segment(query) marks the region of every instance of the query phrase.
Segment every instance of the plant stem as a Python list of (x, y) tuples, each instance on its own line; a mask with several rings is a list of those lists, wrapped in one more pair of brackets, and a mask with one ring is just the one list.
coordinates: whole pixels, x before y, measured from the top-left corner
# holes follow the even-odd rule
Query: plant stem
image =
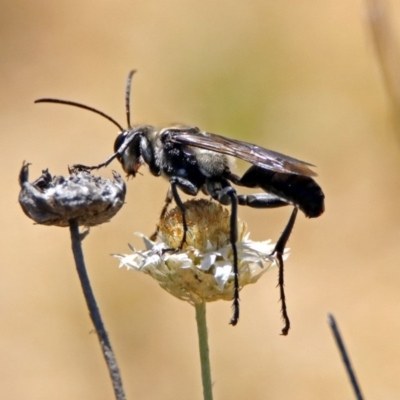
[(78, 224), (76, 220), (70, 220), (70, 232), (72, 244), (72, 249), (78, 274), (91, 319), (94, 325), (96, 333), (97, 333), (104, 357), (107, 365), (114, 390), (116, 400), (124, 400), (126, 399), (118, 366), (106, 331), (92, 290), (86, 269), (81, 244), (81, 237)]
[(201, 367), (203, 390), (203, 394), (204, 400), (213, 400), (212, 387), (211, 372), (209, 354), (208, 337), (206, 317), (206, 305), (205, 301), (195, 305), (197, 328), (198, 333), (199, 345)]

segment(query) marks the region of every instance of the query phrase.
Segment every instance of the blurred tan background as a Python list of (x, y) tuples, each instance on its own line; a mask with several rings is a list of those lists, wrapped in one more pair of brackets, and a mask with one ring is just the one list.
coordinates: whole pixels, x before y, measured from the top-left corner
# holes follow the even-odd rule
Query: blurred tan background
[[(0, 283), (0, 392), (3, 399), (112, 399), (113, 394), (99, 346), (90, 322), (72, 260), (68, 230), (37, 226), (25, 217), (19, 206), (17, 178), (23, 159), (32, 163), (31, 178), (35, 179), (46, 166), (55, 174), (65, 174), (67, 165), (75, 163), (97, 164), (111, 154), (116, 130), (109, 122), (87, 111), (51, 104), (32, 104), (39, 97), (55, 97), (83, 102), (103, 110), (125, 125), (124, 102), (125, 77), (132, 67), (139, 71), (133, 82), (132, 110), (134, 122), (164, 126), (174, 122), (193, 124), (211, 132), (247, 140), (318, 165), (318, 181), (326, 193), (326, 214), (311, 221), (300, 215), (289, 244), (293, 252), (286, 265), (286, 292), (292, 328), (288, 337), (280, 337), (281, 322), (276, 270), (269, 273), (257, 284), (241, 292), (241, 321), (235, 329), (228, 325), (231, 303), (221, 302), (207, 306), (215, 399), (340, 399), (354, 398), (327, 324), (327, 312), (335, 313), (367, 399), (400, 399), (400, 299), (399, 200), (400, 134), (393, 121), (393, 104), (378, 60), (366, 6), (362, 1), (181, 1), (22, 1), (3, 0), (0, 7), (0, 90), (2, 202), (1, 213), (3, 259)], [(168, 184), (144, 173), (128, 183), (127, 204), (112, 222), (92, 230), (84, 245), (88, 270), (116, 353), (129, 399), (202, 399), (194, 309), (162, 291), (149, 277), (117, 268), (119, 263), (108, 255), (127, 251), (127, 243), (142, 245), (133, 232), (152, 233)], [(291, 210), (260, 211), (242, 208), (239, 216), (248, 222), (254, 240), (277, 239)], [(393, 1), (387, 15), (395, 27), (400, 15)], [(394, 32), (393, 55), (398, 34)], [(101, 174), (111, 176), (110, 168)], [(121, 170), (116, 161), (112, 169)]]

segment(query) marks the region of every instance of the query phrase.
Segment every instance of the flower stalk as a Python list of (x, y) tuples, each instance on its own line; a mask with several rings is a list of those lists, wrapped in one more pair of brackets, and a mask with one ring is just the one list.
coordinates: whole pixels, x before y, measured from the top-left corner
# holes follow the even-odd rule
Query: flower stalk
[(206, 318), (206, 302), (201, 302), (194, 305), (196, 314), (196, 319), (198, 336), (200, 357), (203, 392), (203, 396), (204, 400), (212, 400), (213, 398), (212, 388), (211, 369), (210, 359), (209, 355), (208, 334)]
[(104, 326), (101, 316), (90, 282), (85, 265), (81, 243), (81, 235), (79, 232), (79, 226), (77, 220), (70, 220), (70, 231), (73, 253), (77, 271), (91, 319), (95, 328), (106, 363), (108, 368), (114, 391), (116, 400), (125, 400), (126, 398), (123, 387), (120, 373), (112, 347), (107, 333)]

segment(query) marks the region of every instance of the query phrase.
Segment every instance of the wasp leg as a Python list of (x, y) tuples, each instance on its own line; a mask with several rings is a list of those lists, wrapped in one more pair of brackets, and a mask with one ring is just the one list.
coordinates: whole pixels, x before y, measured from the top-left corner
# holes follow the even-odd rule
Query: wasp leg
[(80, 164), (75, 164), (72, 166), (72, 170), (77, 170), (90, 171), (95, 169), (99, 169), (107, 166), (116, 158), (118, 158), (122, 156), (131, 143), (135, 138), (135, 135), (128, 135), (124, 140), (122, 144), (119, 147), (117, 151), (116, 151), (102, 163), (95, 166), (88, 166)]
[(254, 208), (276, 208), (291, 205), (288, 202), (276, 196), (271, 194), (261, 193), (250, 195), (238, 195), (239, 206), (240, 205), (248, 206)]
[(237, 228), (238, 206), (239, 203), (237, 194), (235, 189), (229, 185), (221, 188), (220, 184), (223, 182), (209, 182), (207, 188), (212, 197), (223, 205), (231, 205), (230, 224), (230, 243), (232, 248), (233, 256), (234, 289), (232, 309), (233, 307), (233, 314), (230, 323), (233, 327), (236, 325), (239, 319), (240, 310), (239, 301), (239, 289), (240, 291), (239, 282), (238, 259), (236, 241), (237, 243)]
[[(159, 221), (160, 221), (164, 218), (173, 199), (173, 197), (171, 187), (169, 187), (165, 200), (165, 203), (160, 214)], [(160, 227), (160, 225), (161, 224), (157, 223), (155, 232), (150, 236), (150, 240), (153, 241), (155, 241), (157, 239)]]
[[(237, 324), (239, 317), (239, 283), (238, 260), (237, 249), (236, 245), (237, 239), (237, 223), (238, 205), (245, 205), (254, 208), (275, 208), (290, 205), (287, 201), (281, 199), (274, 195), (263, 193), (251, 195), (237, 195), (236, 190), (225, 181), (215, 181), (215, 182), (208, 180), (207, 190), (215, 200), (224, 205), (231, 205), (230, 228), (230, 242), (232, 247), (233, 255), (234, 288), (233, 309), (233, 315), (230, 322), (233, 326)], [(276, 252), (280, 271), (278, 284), (281, 292), (280, 296), (282, 304), (282, 314), (285, 324), (283, 331), (287, 332), (289, 330), (290, 322), (287, 314), (286, 299), (283, 286), (283, 263), (282, 256), (285, 246), (291, 232), (286, 235), (282, 234), (281, 238), (278, 242), (272, 254)]]
[(167, 251), (177, 250), (181, 250), (186, 241), (187, 230), (188, 230), (186, 218), (186, 212), (185, 207), (180, 197), (178, 192), (178, 188), (182, 190), (185, 193), (189, 195), (196, 196), (199, 190), (199, 188), (195, 185), (186, 179), (179, 177), (170, 177), (170, 187), (172, 194), (174, 200), (181, 212), (182, 217), (183, 231), (183, 236), (180, 244), (177, 249), (167, 249)]
[(290, 322), (287, 311), (285, 291), (284, 290), (284, 267), (283, 254), (288, 240), (293, 229), (294, 224), (297, 216), (298, 208), (294, 207), (293, 211), (285, 228), (275, 246), (274, 250), (270, 255), (275, 255), (278, 261), (279, 271), (278, 285), (280, 290), (280, 296), (282, 317), (284, 322), (284, 326), (281, 334), (285, 336), (288, 334), (290, 327)]
[(72, 165), (71, 169), (77, 171), (86, 171), (97, 170), (104, 167), (108, 166), (113, 160), (119, 156), (119, 151), (117, 151), (105, 161), (102, 163), (95, 166), (88, 166), (81, 164), (76, 164)]
[[(295, 207), (285, 228), (277, 242), (271, 255), (275, 255), (278, 262), (279, 271), (278, 284), (280, 292), (280, 297), (282, 318), (284, 322), (284, 326), (282, 329), (282, 335), (287, 335), (290, 328), (290, 321), (288, 316), (284, 286), (284, 267), (283, 254), (294, 225), (299, 208)], [(269, 194), (259, 193), (261, 194), (247, 195), (238, 195), (239, 204), (248, 206), (254, 208), (275, 208), (290, 205), (288, 202), (276, 196)]]

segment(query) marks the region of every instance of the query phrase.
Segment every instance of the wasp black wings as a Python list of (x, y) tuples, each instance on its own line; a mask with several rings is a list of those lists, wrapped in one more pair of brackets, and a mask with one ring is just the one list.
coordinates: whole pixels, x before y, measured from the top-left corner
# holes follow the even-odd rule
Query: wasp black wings
[(201, 131), (197, 128), (182, 128), (169, 128), (163, 129), (162, 133), (168, 136), (168, 140), (177, 143), (191, 146), (213, 151), (223, 154), (236, 157), (253, 164), (272, 171), (307, 176), (316, 176), (317, 174), (308, 167), (314, 167), (314, 165), (274, 151), (243, 141), (228, 138), (215, 134)]

